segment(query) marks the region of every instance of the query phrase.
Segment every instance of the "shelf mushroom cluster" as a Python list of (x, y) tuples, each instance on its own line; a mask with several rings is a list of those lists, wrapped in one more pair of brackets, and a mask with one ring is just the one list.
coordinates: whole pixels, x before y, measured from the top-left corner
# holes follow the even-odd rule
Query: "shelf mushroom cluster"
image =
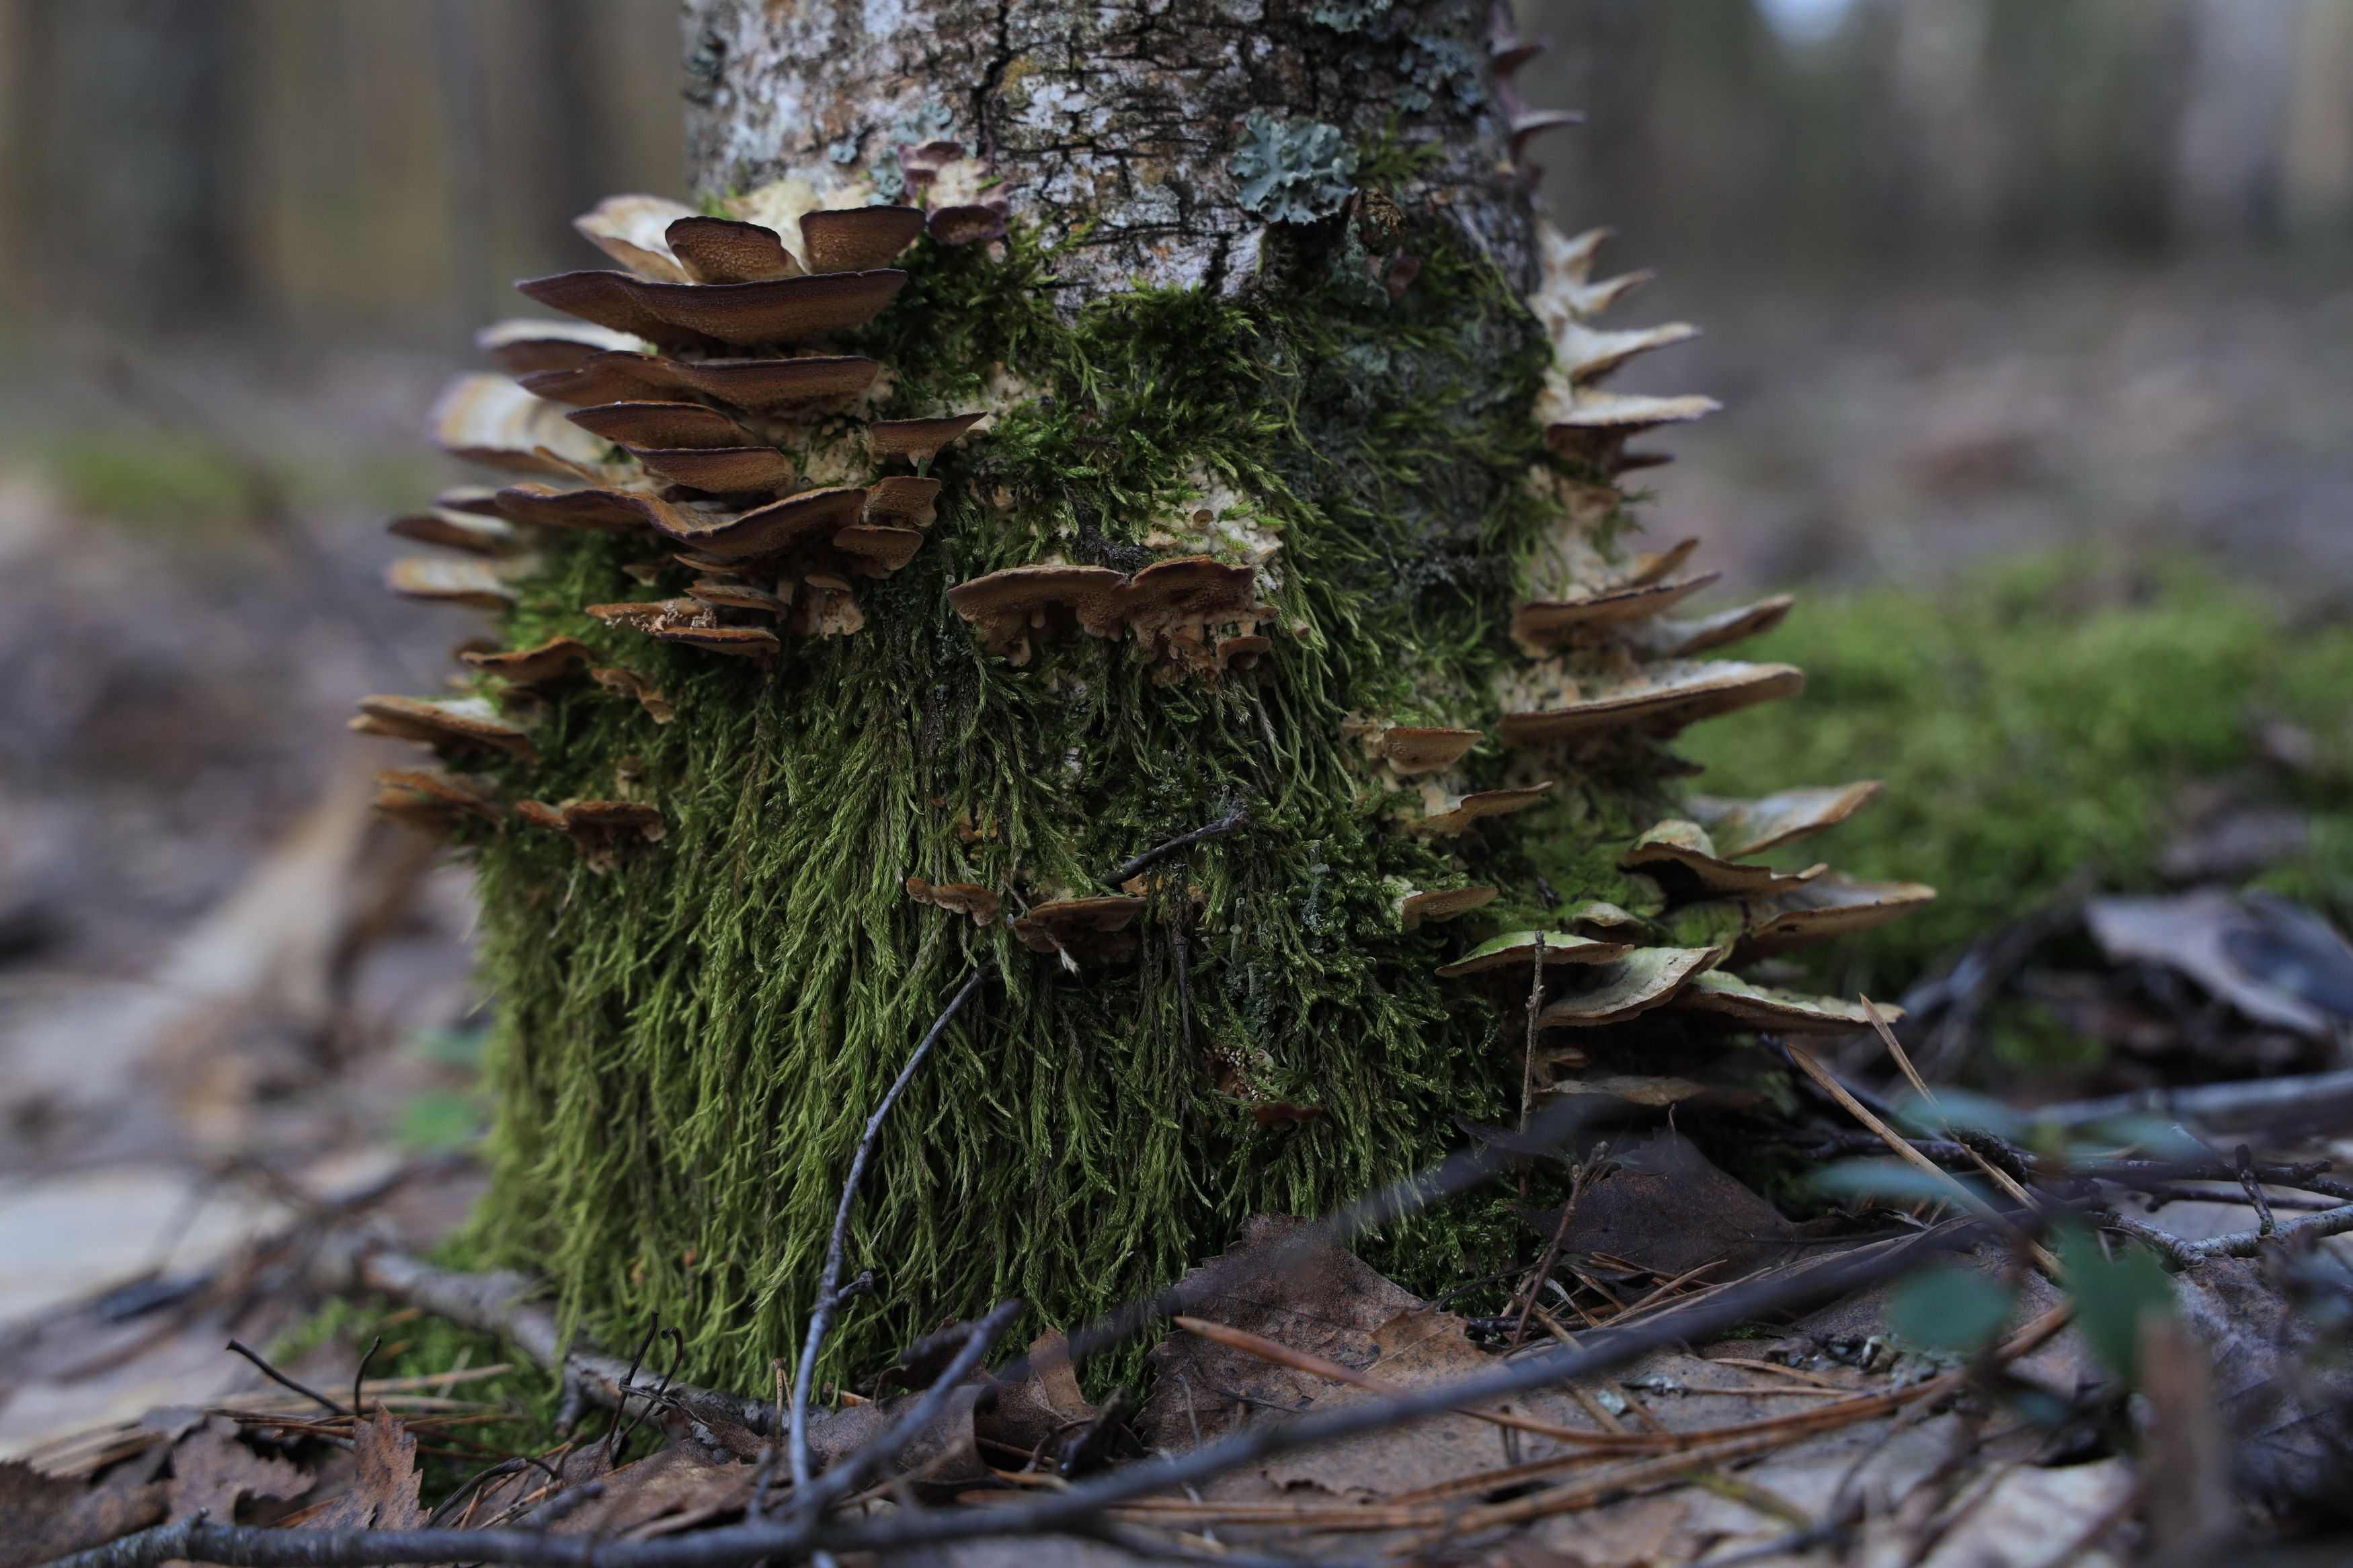
[[(659, 641), (755, 661), (775, 658), (789, 639), (850, 634), (864, 626), (854, 584), (899, 572), (923, 545), (942, 482), (923, 470), (984, 416), (962, 411), (877, 421), (861, 414), (888, 382), (881, 363), (828, 346), (887, 307), (907, 279), (892, 262), (928, 227), (948, 244), (999, 235), (972, 205), (825, 206), (805, 182), (788, 178), (737, 200), (738, 216), (715, 216), (651, 195), (609, 197), (575, 223), (621, 268), (567, 272), (519, 284), (524, 295), (573, 319), (502, 321), (481, 333), (480, 345), (503, 374), (462, 374), (444, 394), (432, 416), (438, 443), (456, 456), (508, 472), (510, 483), (445, 491), (428, 510), (394, 521), (393, 533), (448, 553), (396, 562), (387, 586), (406, 597), (502, 611), (547, 544), (571, 531), (619, 534), (643, 545), (648, 558), (627, 568), (639, 583), (676, 587), (667, 597), (584, 605), (586, 615)], [(537, 693), (560, 682), (591, 679), (666, 723), (670, 701), (643, 671), (598, 664), (586, 643), (559, 636), (532, 647), (465, 654), (497, 695), (367, 698), (353, 728), (426, 744), (459, 772), (501, 755), (529, 763)], [(593, 867), (663, 835), (659, 810), (638, 801), (514, 802), (515, 818), (565, 837)], [(483, 786), (447, 771), (392, 770), (380, 776), (380, 810), (444, 833), (467, 818), (508, 819)]]

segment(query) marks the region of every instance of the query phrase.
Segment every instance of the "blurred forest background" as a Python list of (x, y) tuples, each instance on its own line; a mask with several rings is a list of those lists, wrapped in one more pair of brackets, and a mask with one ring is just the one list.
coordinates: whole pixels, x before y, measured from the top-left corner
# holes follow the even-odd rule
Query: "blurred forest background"
[[(1588, 124), (1537, 142), (1545, 199), (1564, 229), (1616, 225), (1610, 266), (1660, 271), (1624, 320), (1694, 319), (1708, 336), (1627, 374), (1630, 389), (1712, 392), (1726, 411), (1670, 438), (1652, 535), (1700, 534), (1731, 589), (1799, 584), (1808, 598), (1777, 647), (1814, 672), (1799, 705), (1715, 728), (1712, 789), (1886, 775), (1889, 802), (1841, 835), (1842, 864), (1945, 884), (1936, 916), (1836, 962), (1891, 995), (2086, 868), (2111, 888), (2262, 877), (2344, 919), (2353, 584), (2353, 12), (2349, 0), (1524, 0), (1523, 29), (1556, 45), (1519, 79), (1533, 105), (1582, 108)], [(466, 978), (464, 875), (365, 819), (369, 753), (342, 733), (359, 694), (434, 689), (477, 618), (384, 598), (385, 520), (459, 475), (422, 443), (427, 405), (517, 278), (594, 263), (566, 221), (608, 191), (681, 191), (680, 32), (670, 0), (0, 0), (0, 1179), (70, 1168), (121, 1184), (126, 1160), (301, 1162), (374, 1142), (447, 1142), (480, 1119), (467, 1085), (482, 1029)], [(188, 1194), (178, 1173), (123, 1198), (101, 1227), (87, 1193), (0, 1206), (0, 1254), (144, 1242)], [(2047, 1005), (2037, 1028), (2083, 1033)]]

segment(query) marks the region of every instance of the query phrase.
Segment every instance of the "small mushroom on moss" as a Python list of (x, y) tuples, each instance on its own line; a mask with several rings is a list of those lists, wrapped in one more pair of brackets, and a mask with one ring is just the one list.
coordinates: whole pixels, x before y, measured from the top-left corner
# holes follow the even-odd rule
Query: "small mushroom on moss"
[(712, 343), (707, 335), (670, 323), (638, 300), (630, 286), (639, 280), (610, 270), (578, 270), (526, 280), (517, 285), (518, 291), (537, 302), (608, 330), (628, 340), (638, 340), (673, 349), (705, 349)]
[[(1754, 984), (1716, 969), (1695, 976), (1675, 1000), (1676, 1008), (1716, 1015), (1746, 1027), (1787, 1033), (1849, 1033), (1871, 1027), (1871, 1018), (1861, 1005), (1831, 997), (1806, 995)], [(1881, 1007), (1881, 1016), (1892, 1024), (1901, 1016), (1901, 1008)]]
[(1321, 1119), (1324, 1113), (1323, 1107), (1282, 1101), (1263, 1101), (1251, 1106), (1251, 1116), (1260, 1126), (1304, 1125)]
[(528, 798), (515, 803), (515, 816), (525, 823), (560, 834), (569, 841), (576, 855), (591, 870), (605, 871), (614, 868), (621, 853), (651, 846), (666, 837), (667, 827), (658, 808), (645, 803), (611, 800), (568, 800), (556, 807)]
[(687, 596), (705, 605), (754, 611), (781, 617), (791, 610), (791, 602), (789, 598), (733, 577), (704, 577), (694, 581), (686, 591)]
[(1612, 331), (1595, 330), (1573, 321), (1554, 336), (1555, 355), (1563, 373), (1574, 385), (1587, 385), (1599, 381), (1635, 356), (1688, 341), (1699, 335), (1699, 329), (1686, 322), (1672, 322), (1649, 328)]
[(832, 547), (849, 561), (850, 569), (866, 577), (887, 577), (906, 565), (919, 551), (925, 536), (918, 530), (861, 523), (840, 530), (831, 539)]
[(525, 649), (503, 651), (468, 651), (460, 655), (463, 661), (475, 669), (518, 685), (538, 685), (560, 679), (586, 667), (592, 654), (587, 646), (576, 638), (559, 635)]
[(570, 422), (600, 437), (633, 448), (724, 448), (743, 446), (748, 437), (744, 429), (724, 413), (702, 404), (670, 401), (629, 401), (577, 408), (565, 416)]
[(349, 723), (358, 732), (377, 734), (424, 744), (444, 752), (486, 748), (501, 752), (525, 762), (536, 761), (535, 750), (525, 729), (510, 720), (489, 700), (478, 697), (424, 699), (396, 695), (375, 695), (359, 700), (360, 715)]
[(1442, 770), (1454, 764), (1471, 751), (1484, 735), (1480, 730), (1413, 726), (1392, 726), (1380, 731), (1373, 748), (1395, 773), (1409, 776)]
[(1584, 973), (1585, 983), (1578, 989), (1548, 1003), (1536, 1015), (1539, 1027), (1585, 1027), (1620, 1022), (1672, 1001), (1687, 982), (1723, 957), (1722, 949), (1636, 948), (1611, 963)]
[(904, 881), (904, 889), (912, 900), (970, 918), (976, 926), (987, 927), (996, 922), (1002, 914), (1002, 900), (997, 894), (977, 884), (963, 883), (934, 884), (911, 875)]
[(1554, 788), (1552, 780), (1534, 785), (1478, 792), (1459, 797), (1448, 809), (1426, 815), (1412, 825), (1416, 831), (1428, 835), (1443, 836), (1460, 833), (1482, 818), (1513, 814), (1531, 808), (1541, 802)]
[(1497, 888), (1483, 886), (1472, 886), (1455, 889), (1417, 891), (1406, 895), (1398, 900), (1398, 910), (1403, 929), (1415, 930), (1424, 923), (1448, 921), (1491, 903), (1498, 895)]
[(630, 497), (637, 517), (665, 537), (713, 560), (737, 562), (775, 555), (828, 540), (859, 518), (867, 493), (858, 487), (833, 487), (801, 491), (742, 514), (714, 517), (649, 497)]
[(574, 228), (612, 258), (647, 278), (675, 283), (688, 282), (690, 275), (666, 239), (666, 230), (678, 220), (696, 217), (695, 209), (671, 199), (639, 194), (610, 195), (574, 220)]
[(514, 319), (492, 323), (476, 333), (476, 346), (498, 367), (517, 377), (570, 370), (602, 353), (619, 351), (634, 353), (642, 345), (636, 336), (586, 321)]
[(1741, 962), (1772, 955), (1824, 940), (1877, 927), (1936, 899), (1935, 889), (1910, 881), (1866, 881), (1831, 874), (1759, 904), (1752, 910), (1750, 930), (1741, 938), (1735, 956)]
[(1440, 978), (1457, 978), (1507, 970), (1525, 972), (1534, 965), (1540, 951), (1547, 971), (1554, 965), (1605, 963), (1614, 962), (1632, 950), (1626, 943), (1556, 931), (1519, 931), (1503, 934), (1482, 943), (1459, 959), (1437, 968), (1435, 972)]
[(761, 225), (734, 219), (691, 215), (673, 219), (664, 231), (665, 247), (675, 258), (686, 281), (709, 284), (751, 282), (794, 277), (804, 270), (775, 230)]
[(881, 370), (879, 362), (857, 355), (810, 354), (784, 358), (709, 359), (697, 362), (665, 361), (668, 385), (717, 398), (752, 413), (765, 413), (856, 396), (865, 392)]
[(562, 273), (517, 285), (528, 297), (566, 313), (674, 347), (693, 347), (711, 341), (731, 345), (772, 344), (797, 346), (821, 342), (867, 323), (898, 294), (907, 275), (894, 269), (814, 275), (752, 282), (705, 285), (649, 281), (619, 272)]
[(1092, 965), (1124, 963), (1136, 955), (1138, 940), (1128, 929), (1147, 901), (1138, 897), (1109, 896), (1048, 901), (1034, 906), (1010, 924), (1014, 936), (1033, 952), (1059, 954), (1064, 966), (1075, 972), (1082, 961)]
[(1497, 729), (1504, 742), (1518, 744), (1557, 739), (1609, 729), (1638, 727), (1651, 733), (1670, 734), (1692, 723), (1766, 701), (1795, 695), (1803, 689), (1804, 676), (1796, 667), (1776, 664), (1760, 665), (1726, 661), (1656, 667), (1595, 695), (1550, 710), (1505, 713)]
[(624, 667), (593, 667), (589, 671), (591, 679), (606, 688), (638, 701), (645, 712), (658, 724), (668, 724), (676, 717), (676, 709), (662, 691), (642, 674)]
[(1218, 670), (1254, 668), (1260, 658), (1272, 650), (1272, 638), (1255, 633), (1220, 638), (1214, 648), (1214, 661)]
[(707, 447), (656, 447), (629, 445), (624, 447), (648, 470), (675, 483), (694, 489), (718, 493), (783, 490), (797, 481), (798, 470), (793, 459), (775, 447), (763, 445)]
[(481, 788), (438, 769), (385, 769), (373, 775), (379, 790), (370, 804), (377, 815), (444, 838), (451, 836), (468, 816), (501, 826), (505, 816), (498, 802)]
[(566, 489), (533, 482), (505, 487), (496, 492), (496, 501), (501, 514), (516, 521), (541, 527), (613, 532), (633, 531), (647, 525), (645, 516), (629, 492), (595, 487)]
[(1114, 599), (1125, 578), (1109, 567), (1037, 565), (1008, 568), (952, 586), (946, 594), (951, 606), (974, 627), (983, 650), (1008, 656), (1014, 666), (1025, 665), (1031, 657), (1033, 639), (1074, 626), (1092, 636), (1107, 638), (1118, 635)]
[(937, 453), (964, 434), (985, 415), (978, 412), (945, 416), (876, 421), (866, 426), (866, 445), (871, 455), (880, 461), (900, 457), (918, 465), (928, 463)]
[(1824, 830), (1843, 822), (1877, 798), (1884, 788), (1881, 780), (1863, 780), (1841, 785), (1797, 787), (1749, 801), (1705, 795), (1694, 795), (1685, 805), (1693, 817), (1706, 827), (1726, 858), (1737, 859), (1758, 854)]
[(656, 639), (754, 660), (766, 660), (781, 650), (781, 642), (775, 633), (757, 627), (672, 625), (649, 626), (647, 632)]
[(809, 573), (801, 579), (807, 593), (801, 595), (792, 627), (797, 636), (812, 638), (853, 635), (864, 626), (865, 619), (849, 582), (832, 573)]
[(656, 626), (695, 619), (704, 614), (702, 607), (691, 598), (679, 597), (662, 600), (621, 602), (583, 605), (582, 613), (607, 625), (649, 632)]
[(1829, 868), (1821, 863), (1794, 873), (1778, 873), (1767, 867), (1736, 862), (1719, 854), (1707, 830), (1688, 820), (1668, 818), (1643, 833), (1618, 859), (1620, 868), (1650, 876), (1676, 901), (1724, 897), (1759, 899), (1791, 891), (1824, 874)]
[(1572, 931), (1592, 939), (1640, 944), (1651, 930), (1650, 922), (1613, 902), (1597, 900), (1583, 902), (1570, 911), (1567, 921)]
[(1684, 538), (1659, 552), (1638, 552), (1620, 574), (1620, 581), (1628, 585), (1645, 585), (1663, 580), (1683, 565), (1697, 549), (1700, 542), (1695, 538)]
[(472, 556), (454, 559), (410, 557), (396, 561), (385, 570), (385, 587), (399, 596), (425, 602), (449, 604), (494, 612), (511, 608), (516, 601), (513, 591), (497, 564)]
[(489, 466), (520, 470), (572, 473), (600, 459), (603, 450), (593, 437), (565, 421), (563, 408), (532, 395), (507, 376), (470, 372), (455, 378), (444, 391), (429, 416), (435, 441), (453, 456)]
[(935, 519), (935, 502), (944, 482), (937, 479), (892, 475), (876, 480), (868, 489), (861, 514), (861, 521), (884, 526), (928, 529)]
[(1528, 647), (1546, 650), (1558, 646), (1577, 631), (1594, 627), (1612, 627), (1654, 616), (1717, 580), (1719, 574), (1708, 573), (1677, 580), (1621, 586), (1575, 598), (1525, 603), (1515, 608), (1512, 625), (1513, 637)]

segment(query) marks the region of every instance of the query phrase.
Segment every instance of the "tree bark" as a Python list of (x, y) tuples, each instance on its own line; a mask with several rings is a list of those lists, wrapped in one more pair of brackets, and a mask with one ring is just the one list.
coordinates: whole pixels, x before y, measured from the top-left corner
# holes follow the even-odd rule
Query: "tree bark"
[(1441, 153), (1399, 193), (1400, 200), (1436, 199), (1524, 290), (1534, 283), (1533, 228), (1525, 180), (1512, 162), (1510, 113), (1487, 68), (1489, 13), (1480, 0), (1434, 0), (1369, 10), (1378, 33), (1314, 21), (1313, 9), (1346, 19), (1348, 5), (1281, 0), (686, 0), (690, 160), (702, 194), (738, 192), (792, 171), (863, 167), (945, 113), (948, 135), (966, 142), (1005, 182), (1016, 219), (1039, 225), (1050, 241), (1077, 238), (1057, 264), (1064, 301), (1076, 303), (1141, 285), (1239, 290), (1256, 275), (1263, 221), (1242, 205), (1229, 164), (1239, 131), (1254, 110), (1335, 124), (1353, 142), (1393, 126)]

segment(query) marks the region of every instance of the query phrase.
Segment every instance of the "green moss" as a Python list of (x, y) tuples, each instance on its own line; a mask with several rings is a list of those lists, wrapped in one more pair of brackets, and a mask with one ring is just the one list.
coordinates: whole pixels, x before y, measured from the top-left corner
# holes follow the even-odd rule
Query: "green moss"
[[(1479, 995), (1432, 976), (1461, 935), (1398, 930), (1387, 880), (1496, 882), (1512, 910), (1631, 896), (1599, 846), (1634, 820), (1607, 769), (1539, 814), (1483, 826), (1449, 858), (1386, 822), (1340, 730), (1350, 712), (1489, 721), (1514, 570), (1551, 521), (1522, 479), (1547, 457), (1527, 412), (1549, 350), (1501, 279), (1434, 228), (1410, 237), (1425, 269), (1400, 304), (1357, 305), (1331, 289), (1315, 258), (1276, 256), (1271, 304), (1144, 291), (1059, 321), (1045, 286), (1052, 259), (1018, 236), (1008, 257), (920, 248), (904, 297), (860, 345), (894, 367), (902, 402), (975, 395), (997, 365), (1050, 390), (938, 466), (947, 483), (929, 542), (905, 571), (860, 589), (864, 632), (795, 647), (766, 670), (655, 644), (579, 615), (581, 604), (653, 595), (620, 574), (638, 547), (587, 537), (557, 554), (506, 628), (517, 645), (562, 631), (654, 678), (679, 707), (668, 727), (596, 688), (561, 695), (536, 734), (543, 762), (505, 783), (545, 800), (643, 791), (670, 827), (659, 852), (592, 875), (552, 836), (518, 831), (480, 842), (486, 976), (498, 994), (496, 1192), (475, 1233), (489, 1255), (551, 1275), (564, 1308), (609, 1343), (628, 1343), (655, 1312), (686, 1329), (697, 1377), (755, 1388), (800, 1331), (847, 1159), (865, 1116), (965, 972), (985, 961), (1002, 976), (955, 1025), (900, 1104), (867, 1177), (849, 1266), (877, 1277), (834, 1340), (828, 1374), (870, 1369), (912, 1336), (1010, 1293), (1032, 1302), (1036, 1323), (1069, 1324), (1172, 1279), (1254, 1211), (1316, 1212), (1444, 1152), (1456, 1112), (1495, 1119), (1515, 1107), (1521, 1068)], [(1203, 474), (1247, 498), (1282, 542), (1276, 644), (1261, 678), (1162, 683), (1123, 646), (1076, 637), (1045, 644), (1027, 668), (982, 654), (943, 597), (948, 584), (1054, 550), (1132, 569), (1153, 522), (1190, 494)], [(1137, 964), (1072, 978), (1008, 939), (907, 900), (906, 875), (1050, 895), (1084, 889), (1137, 851), (1240, 805), (1253, 825), (1192, 855), (1186, 887), (1155, 889)], [(1488, 1201), (1400, 1224), (1369, 1248), (1381, 1266), (1426, 1289), (1493, 1267), (1514, 1223)], [(1189, 1048), (1169, 931), (1191, 906)], [(1253, 1098), (1321, 1106), (1306, 1126), (1260, 1127)], [(1647, 788), (1649, 761), (1610, 764)]]
[[(1729, 795), (1866, 777), (1884, 778), (1886, 795), (1849, 824), (1788, 852), (1797, 860), (1822, 856), (1857, 875), (1928, 881), (1941, 895), (1926, 911), (1815, 955), (1813, 962), (1879, 994), (1894, 994), (1956, 951), (2048, 899), (2081, 866), (2111, 889), (2150, 890), (2184, 786), (2225, 781), (2315, 814), (2313, 849), (2266, 882), (2344, 914), (2353, 911), (2353, 816), (2339, 783), (2353, 762), (2346, 721), (2353, 698), (2353, 626), (2295, 624), (2258, 593), (2191, 561), (2163, 562), (2128, 583), (2084, 561), (2052, 558), (1982, 572), (1944, 594), (1882, 588), (1810, 604), (1746, 657), (1785, 659), (1807, 669), (1808, 689), (1796, 702), (1694, 730), (1683, 748), (1711, 765), (1701, 787)], [(2294, 778), (2263, 768), (2252, 756), (2251, 731), (2263, 719), (2291, 720), (2322, 742), (2322, 773)]]

